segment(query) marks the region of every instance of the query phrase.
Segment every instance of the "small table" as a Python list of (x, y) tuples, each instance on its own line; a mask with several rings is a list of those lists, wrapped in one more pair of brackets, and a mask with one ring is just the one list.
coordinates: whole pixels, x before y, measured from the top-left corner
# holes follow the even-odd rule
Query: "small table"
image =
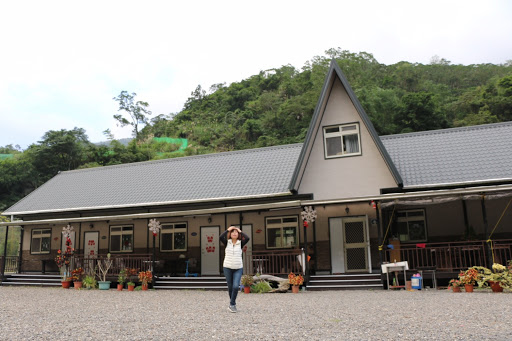
[[(404, 261), (400, 262), (381, 264), (382, 273), (386, 273), (387, 283), (388, 289), (405, 288), (406, 274), (406, 270), (408, 270), (409, 269), (407, 261)], [(398, 277), (396, 285), (392, 286), (389, 285), (389, 272), (397, 272), (399, 271), (403, 271), (404, 275), (404, 285), (399, 285), (398, 281)]]

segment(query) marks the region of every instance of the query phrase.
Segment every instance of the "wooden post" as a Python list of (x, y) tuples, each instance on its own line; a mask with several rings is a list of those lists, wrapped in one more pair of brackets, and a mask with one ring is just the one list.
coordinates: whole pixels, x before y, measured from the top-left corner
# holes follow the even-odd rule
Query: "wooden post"
[(1, 277), (3, 280), (5, 272), (5, 267), (7, 251), (7, 243), (8, 237), (9, 225), (7, 225), (6, 228), (4, 244), (4, 247), (3, 260), (1, 265), (0, 274)]

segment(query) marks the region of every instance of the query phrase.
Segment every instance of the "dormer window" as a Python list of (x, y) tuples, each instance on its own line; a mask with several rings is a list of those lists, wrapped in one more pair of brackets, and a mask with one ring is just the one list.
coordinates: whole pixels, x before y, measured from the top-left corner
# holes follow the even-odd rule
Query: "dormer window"
[(324, 134), (325, 156), (327, 158), (333, 158), (357, 155), (361, 155), (359, 124), (357, 123), (343, 125), (324, 127)]

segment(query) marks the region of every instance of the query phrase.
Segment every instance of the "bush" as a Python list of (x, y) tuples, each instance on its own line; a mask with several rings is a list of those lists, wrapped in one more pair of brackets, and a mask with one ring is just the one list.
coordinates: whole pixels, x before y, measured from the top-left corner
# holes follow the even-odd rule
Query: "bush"
[(266, 293), (272, 290), (272, 289), (270, 285), (267, 281), (261, 281), (251, 286), (251, 292), (258, 293)]

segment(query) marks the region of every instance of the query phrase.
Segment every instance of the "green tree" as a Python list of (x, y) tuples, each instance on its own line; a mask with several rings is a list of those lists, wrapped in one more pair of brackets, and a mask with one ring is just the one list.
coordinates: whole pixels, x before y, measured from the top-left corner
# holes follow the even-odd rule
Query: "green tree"
[(139, 125), (148, 123), (148, 116), (152, 114), (150, 110), (148, 110), (149, 106), (148, 102), (140, 101), (135, 101), (136, 93), (129, 94), (127, 91), (122, 91), (118, 96), (113, 98), (113, 99), (119, 103), (119, 107), (118, 111), (124, 111), (128, 115), (130, 119), (125, 118), (122, 114), (117, 114), (112, 117), (117, 121), (119, 126), (123, 127), (129, 125), (133, 127), (132, 133), (135, 138), (138, 139), (140, 138), (139, 133)]
[(25, 152), (33, 166), (37, 171), (39, 180), (44, 182), (55, 175), (60, 171), (76, 169), (83, 163), (87, 161), (86, 158), (85, 150), (90, 143), (84, 129), (75, 127), (73, 130), (68, 130), (62, 129), (58, 131), (49, 131), (44, 134), (43, 139), (37, 144), (32, 144)]
[(395, 122), (401, 129), (401, 133), (439, 129), (444, 128), (448, 125), (442, 114), (438, 111), (432, 94), (425, 92), (419, 92), (417, 93), (408, 93), (403, 96), (401, 100), (401, 107), (396, 116), (395, 117)]

